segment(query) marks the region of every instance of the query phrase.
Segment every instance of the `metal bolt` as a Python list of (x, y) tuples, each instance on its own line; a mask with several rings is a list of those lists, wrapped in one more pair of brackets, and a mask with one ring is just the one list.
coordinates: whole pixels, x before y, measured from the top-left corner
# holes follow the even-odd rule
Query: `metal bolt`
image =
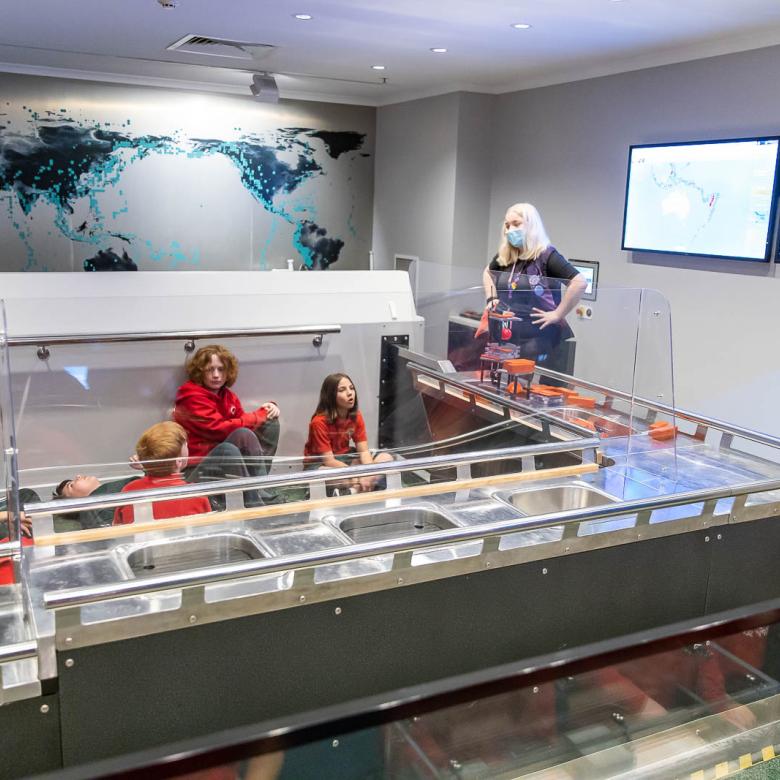
[(402, 585), (404, 581), (402, 577), (398, 577), (397, 582), (397, 584)]
[(50, 710), (50, 708), (48, 704), (42, 704), (40, 708), (40, 712), (43, 714), (48, 714)]
[(565, 552), (566, 552), (570, 551), (570, 547), (568, 546), (565, 547)]
[(66, 637), (65, 640), (65, 644), (68, 645), (72, 644), (73, 640), (72, 637)]
[(336, 615), (341, 615), (342, 613), (342, 608), (340, 607), (336, 607), (334, 611)]
[(533, 692), (534, 694), (538, 694), (539, 692), (539, 688), (538, 686), (534, 686), (533, 688)]
[(299, 596), (299, 602), (305, 602), (306, 597), (304, 595), (300, 595), (302, 596)]
[(490, 561), (486, 561), (485, 566), (489, 568), (490, 566), (491, 568), (491, 563)]
[(705, 536), (705, 543), (708, 543), (710, 541), (710, 537), (709, 536)]
[(547, 568), (543, 568), (542, 570), (542, 574), (545, 575), (548, 573), (548, 569)]
[(196, 623), (197, 622), (197, 618), (196, 615), (190, 615), (189, 618), (189, 623), (192, 624)]
[(654, 311), (653, 314), (654, 317), (660, 317), (661, 313), (660, 311)]
[(334, 739), (332, 742), (332, 747), (335, 748), (339, 747), (339, 741), (338, 739)]
[(71, 668), (74, 666), (75, 662), (72, 658), (69, 658), (65, 660), (65, 665), (67, 668)]
[(718, 539), (716, 540), (722, 540), (722, 534), (718, 533), (716, 538)]

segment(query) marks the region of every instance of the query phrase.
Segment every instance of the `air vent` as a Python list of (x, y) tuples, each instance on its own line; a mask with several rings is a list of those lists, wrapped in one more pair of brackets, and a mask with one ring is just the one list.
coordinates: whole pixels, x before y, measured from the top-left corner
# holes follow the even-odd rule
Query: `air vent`
[(214, 38), (207, 36), (190, 34), (168, 46), (167, 50), (199, 55), (203, 55), (242, 60), (255, 60), (260, 59), (274, 50), (274, 46), (261, 43)]

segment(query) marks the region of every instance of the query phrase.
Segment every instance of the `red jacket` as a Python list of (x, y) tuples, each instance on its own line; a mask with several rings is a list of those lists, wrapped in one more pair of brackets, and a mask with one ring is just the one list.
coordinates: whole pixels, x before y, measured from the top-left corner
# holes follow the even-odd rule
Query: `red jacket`
[[(152, 502), (152, 513), (155, 520), (178, 517), (189, 515), (207, 513), (211, 511), (211, 507), (207, 498), (203, 496), (173, 499)], [(179, 473), (174, 475), (156, 477), (147, 475), (125, 485), (121, 492), (127, 492), (150, 489), (183, 485), (187, 484)], [(128, 524), (134, 522), (133, 506), (121, 506), (116, 508), (114, 516), (113, 525)]]
[(195, 465), (214, 447), (226, 439), (233, 431), (243, 427), (254, 429), (265, 423), (267, 416), (266, 410), (258, 409), (252, 412), (245, 412), (237, 395), (224, 386), (216, 393), (192, 381), (188, 381), (178, 388), (173, 416), (175, 421), (184, 427), (188, 435), (188, 445), (190, 458), (189, 465)]

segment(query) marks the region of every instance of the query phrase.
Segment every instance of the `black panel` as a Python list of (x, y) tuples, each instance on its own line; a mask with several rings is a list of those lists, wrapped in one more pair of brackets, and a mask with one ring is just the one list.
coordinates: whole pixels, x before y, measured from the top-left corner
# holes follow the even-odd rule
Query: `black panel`
[(380, 448), (389, 449), (410, 445), (430, 442), (431, 438), (424, 407), (419, 394), (414, 387), (412, 377), (407, 368), (407, 361), (398, 358), (398, 347), (409, 347), (409, 335), (382, 336), (379, 385), (379, 403), (378, 444)]
[(689, 534), (407, 587), (72, 651), (73, 668), (66, 668), (59, 657), (63, 722), (63, 754), (68, 765), (310, 709), (486, 667), (700, 615), (705, 605), (710, 545), (704, 544), (702, 534)]
[(712, 529), (709, 534), (713, 551), (713, 564), (708, 605), (708, 612), (719, 611), (780, 596), (780, 518), (769, 518), (762, 520), (740, 523)]
[[(0, 776), (4, 778), (16, 778), (61, 768), (60, 731), (58, 697), (54, 694), (0, 706)], [(48, 708), (48, 712), (42, 712), (42, 707)]]

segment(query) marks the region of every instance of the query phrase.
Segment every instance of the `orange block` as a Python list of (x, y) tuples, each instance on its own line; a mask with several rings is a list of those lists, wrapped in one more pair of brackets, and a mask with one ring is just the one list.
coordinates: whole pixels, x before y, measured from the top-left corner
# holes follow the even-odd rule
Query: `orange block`
[(530, 386), (531, 392), (537, 393), (537, 394), (550, 397), (563, 395), (559, 389), (559, 388), (547, 385), (534, 384)]
[(535, 368), (535, 361), (527, 359), (510, 359), (503, 362), (503, 367), (510, 375), (516, 375), (532, 373)]
[(575, 424), (580, 426), (591, 430), (595, 432), (596, 428), (595, 424), (591, 421), (576, 417), (570, 419), (570, 421)]
[(508, 383), (506, 390), (510, 393), (525, 393), (526, 388), (519, 382), (515, 383), (516, 382)]
[(649, 427), (649, 434), (652, 439), (660, 441), (669, 440), (675, 438), (678, 431), (678, 428), (670, 423), (662, 421), (663, 422), (652, 423)]
[(579, 407), (588, 409), (595, 408), (596, 402), (593, 398), (576, 395), (568, 397), (568, 402), (574, 405)]
[(578, 396), (578, 391), (570, 388), (560, 387), (556, 389), (561, 393), (568, 399), (569, 398)]

